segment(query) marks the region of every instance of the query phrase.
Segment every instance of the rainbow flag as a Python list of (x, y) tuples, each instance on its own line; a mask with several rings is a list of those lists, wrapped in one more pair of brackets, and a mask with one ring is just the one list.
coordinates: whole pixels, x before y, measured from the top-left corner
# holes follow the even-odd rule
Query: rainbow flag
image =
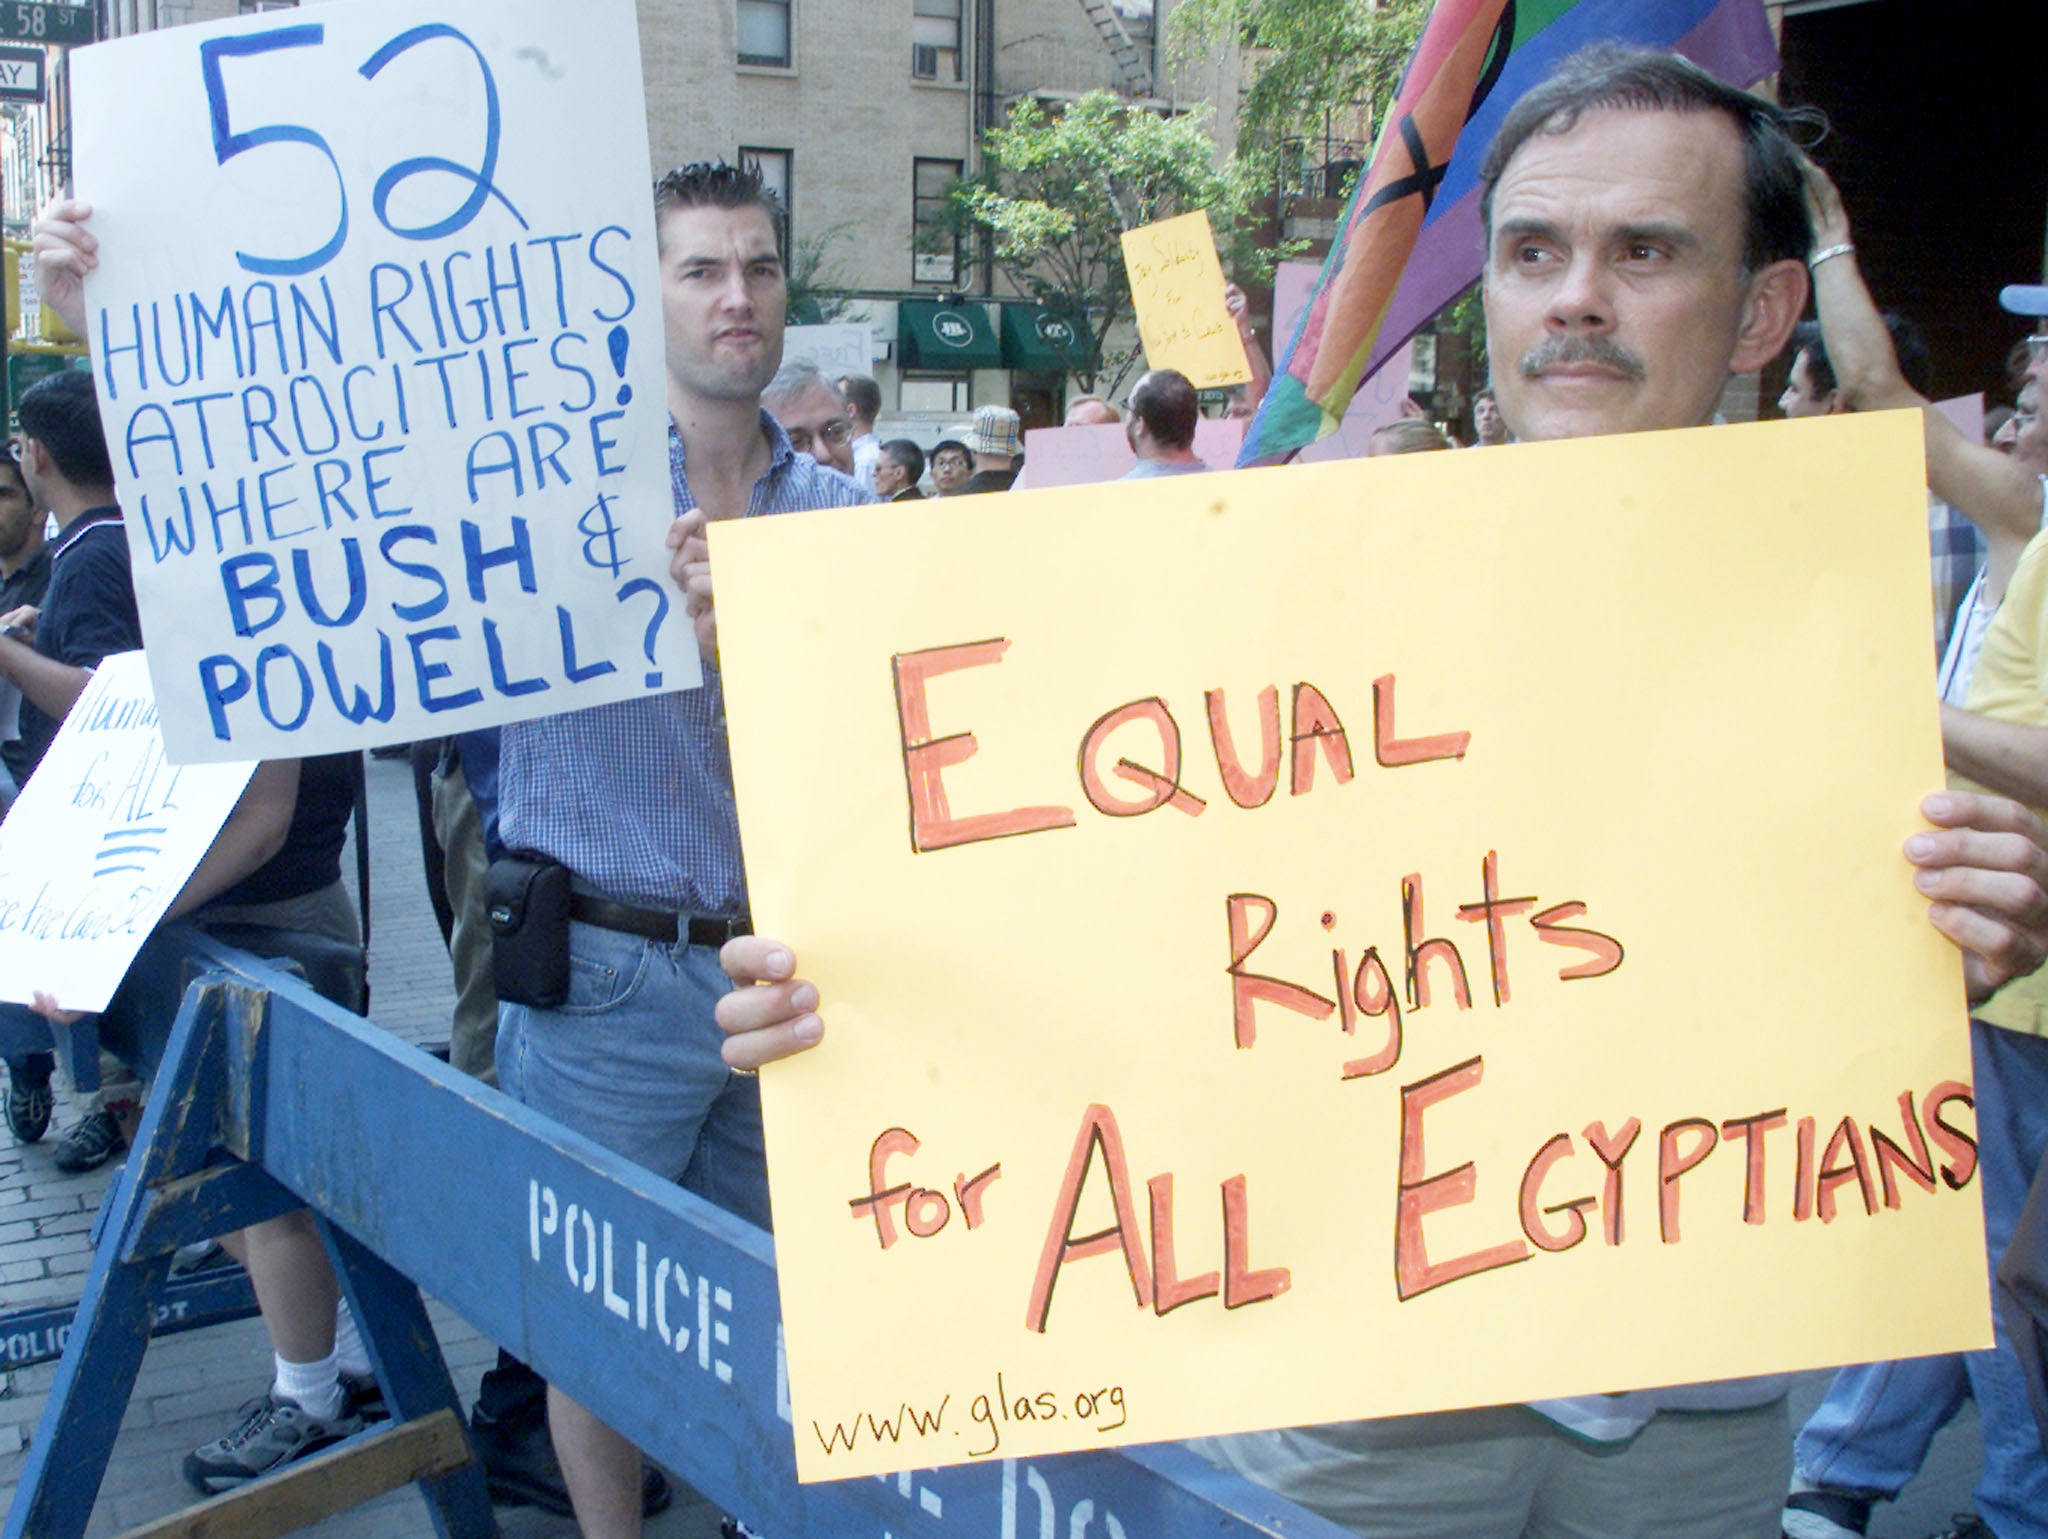
[(1369, 168), (1361, 178), (1307, 305), (1276, 365), (1273, 381), (1246, 434), (1238, 463), (1246, 465), (1292, 453), (1335, 431), (1357, 387), (1481, 274), (1486, 256), (1477, 173), (1478, 161), (1510, 108), (1562, 58), (1595, 42), (1612, 41), (1673, 49), (1723, 79), (1747, 87), (1779, 67), (1762, 0), (1438, 0), (1383, 124)]

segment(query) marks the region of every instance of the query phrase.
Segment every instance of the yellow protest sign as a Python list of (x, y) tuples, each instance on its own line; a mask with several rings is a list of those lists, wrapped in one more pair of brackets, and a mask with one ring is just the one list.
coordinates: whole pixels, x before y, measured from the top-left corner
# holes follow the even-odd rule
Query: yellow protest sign
[(822, 988), (826, 1042), (762, 1076), (799, 1467), (806, 1480), (1280, 1425), (1651, 1386), (1980, 1346), (1989, 1338), (1959, 959), (1928, 924), (1900, 848), (1942, 778), (1925, 623), (1925, 542), (1918, 418), (1882, 414), (1044, 491), (959, 508), (897, 505), (713, 526), (722, 654), (753, 913)]
[(1199, 388), (1232, 385), (1251, 378), (1242, 342), (1225, 305), (1225, 285), (1207, 213), (1199, 211), (1123, 232), (1121, 244), (1147, 367), (1178, 369)]

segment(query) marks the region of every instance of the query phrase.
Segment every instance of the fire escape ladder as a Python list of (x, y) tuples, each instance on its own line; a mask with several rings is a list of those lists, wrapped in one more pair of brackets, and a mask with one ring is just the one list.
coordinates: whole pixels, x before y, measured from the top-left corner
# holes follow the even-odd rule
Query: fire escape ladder
[(1109, 0), (1080, 0), (1081, 7), (1094, 27), (1102, 44), (1114, 61), (1126, 95), (1137, 97), (1149, 95), (1152, 88), (1151, 70), (1143, 53), (1131, 37)]

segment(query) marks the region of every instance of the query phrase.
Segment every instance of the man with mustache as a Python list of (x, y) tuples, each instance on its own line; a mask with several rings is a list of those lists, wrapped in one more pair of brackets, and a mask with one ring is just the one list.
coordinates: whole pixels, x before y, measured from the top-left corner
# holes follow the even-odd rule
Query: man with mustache
[[(1781, 352), (1808, 298), (1812, 246), (1799, 156), (1781, 111), (1667, 54), (1597, 48), (1566, 61), (1511, 111), (1481, 165), (1488, 244), (1483, 293), (1494, 385), (1505, 426), (1520, 441), (1707, 426), (1730, 375), (1753, 371)], [(1420, 1539), (1511, 1539), (1524, 1535), (1685, 1535), (1690, 1539), (1774, 1535), (1791, 1457), (1782, 1377), (1271, 1432), (1203, 1443), (1203, 1451), (1358, 1534)], [(1927, 797), (1921, 811), (1936, 825), (1905, 844), (1934, 926), (1961, 948), (1972, 1000), (2037, 967), (2048, 947), (2048, 857), (2039, 820), (2007, 798), (1954, 792)], [(817, 987), (798, 976), (791, 948), (752, 936), (725, 949), (726, 971), (744, 986), (720, 1002), (728, 1062), (752, 1066), (814, 1044), (824, 1032)]]

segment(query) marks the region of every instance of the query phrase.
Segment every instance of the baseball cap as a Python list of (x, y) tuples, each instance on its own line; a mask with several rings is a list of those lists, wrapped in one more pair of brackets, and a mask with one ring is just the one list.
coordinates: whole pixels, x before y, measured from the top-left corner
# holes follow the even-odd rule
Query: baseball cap
[(2010, 313), (2031, 317), (2048, 317), (2048, 284), (2015, 284), (2004, 287), (2000, 294), (2000, 305)]

